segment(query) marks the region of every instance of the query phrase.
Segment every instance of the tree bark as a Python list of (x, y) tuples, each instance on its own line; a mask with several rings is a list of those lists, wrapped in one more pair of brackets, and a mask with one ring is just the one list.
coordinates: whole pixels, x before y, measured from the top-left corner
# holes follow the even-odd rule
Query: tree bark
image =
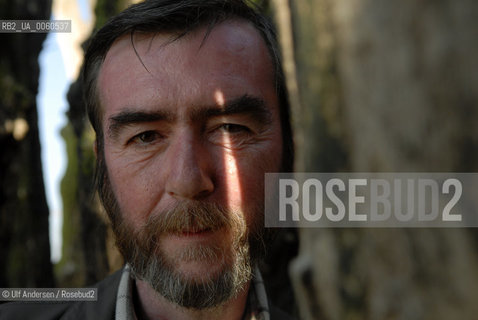
[[(293, 110), (298, 156), (297, 170), (308, 172), (441, 172), (476, 172), (478, 168), (478, 52), (477, 31), (478, 3), (471, 0), (416, 1), (342, 0), (301, 0), (286, 2), (275, 0), (274, 5), (279, 16), (288, 10), (289, 31), (281, 32), (282, 44), (293, 43), (292, 55), (287, 55), (285, 64), (292, 64), (294, 71), (287, 74), (298, 87)], [(290, 269), (303, 319), (474, 319), (478, 306), (474, 300), (478, 293), (477, 242), (471, 229), (302, 229), (300, 233), (300, 254)], [(288, 28), (279, 19), (280, 29)]]
[[(38, 58), (46, 34), (14, 34), (0, 33), (0, 40), (2, 47), (0, 54), (0, 148), (1, 152), (0, 163), (0, 255), (2, 259), (0, 266), (0, 287), (52, 287), (54, 282), (50, 258), (49, 229), (48, 221), (49, 213), (45, 195), (41, 163), (36, 100), (39, 72)], [(49, 19), (52, 1), (44, 0), (32, 4), (27, 1), (0, 1), (0, 10), (3, 19), (21, 20), (34, 19)]]

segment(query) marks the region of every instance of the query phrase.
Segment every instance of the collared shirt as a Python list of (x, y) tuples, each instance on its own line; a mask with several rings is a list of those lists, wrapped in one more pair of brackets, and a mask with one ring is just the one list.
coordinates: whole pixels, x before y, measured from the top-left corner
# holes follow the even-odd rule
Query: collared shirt
[[(267, 297), (262, 277), (257, 266), (254, 269), (254, 273), (250, 288), (245, 312), (242, 320), (270, 320), (269, 310)], [(134, 309), (132, 295), (132, 288), (134, 284), (133, 279), (131, 276), (131, 267), (127, 264), (124, 268), (122, 273), (120, 282), (117, 293), (115, 319), (118, 320), (138, 320), (137, 319)]]

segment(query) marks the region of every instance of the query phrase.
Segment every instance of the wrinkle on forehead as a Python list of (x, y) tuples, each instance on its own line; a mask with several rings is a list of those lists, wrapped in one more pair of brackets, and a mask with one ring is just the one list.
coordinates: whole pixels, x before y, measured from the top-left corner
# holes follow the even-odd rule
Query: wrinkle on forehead
[[(176, 101), (181, 96), (197, 96), (198, 90), (210, 90), (209, 94), (219, 105), (227, 99), (229, 94), (221, 84), (236, 82), (235, 86), (239, 88), (244, 84), (244, 79), (253, 79), (257, 83), (264, 81), (274, 83), (273, 63), (266, 45), (259, 31), (249, 22), (237, 19), (221, 22), (208, 31), (207, 26), (197, 29), (179, 38), (173, 33), (135, 33), (132, 44), (130, 35), (125, 35), (115, 41), (106, 56), (98, 80), (99, 96), (105, 111), (126, 103), (132, 105), (137, 102), (143, 105), (152, 105), (159, 101), (168, 102)], [(218, 86), (206, 88), (211, 79), (215, 79)], [(137, 96), (138, 88), (143, 89), (142, 96)], [(223, 97), (216, 95), (220, 91)], [(138, 54), (144, 64), (139, 60)]]
[(121, 55), (128, 55), (129, 58), (134, 58), (148, 70), (153, 66), (155, 61), (146, 61), (156, 57), (162, 52), (165, 47), (179, 45), (184, 42), (196, 50), (191, 50), (191, 59), (196, 55), (200, 55), (203, 48), (208, 46), (216, 41), (222, 44), (220, 51), (223, 54), (236, 55), (250, 54), (252, 50), (262, 50), (261, 54), (269, 54), (264, 41), (258, 30), (249, 22), (241, 19), (229, 19), (214, 25), (210, 31), (208, 25), (191, 31), (184, 35), (179, 37), (177, 33), (161, 32), (149, 33), (137, 32), (119, 37), (113, 44), (107, 54), (105, 60), (114, 63), (114, 57), (119, 57)]

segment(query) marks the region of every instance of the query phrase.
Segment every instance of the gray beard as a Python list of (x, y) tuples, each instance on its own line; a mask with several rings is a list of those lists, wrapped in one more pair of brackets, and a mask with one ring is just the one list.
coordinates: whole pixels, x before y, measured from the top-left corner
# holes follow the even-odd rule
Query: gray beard
[[(184, 202), (176, 207), (150, 218), (144, 227), (137, 232), (132, 231), (124, 223), (117, 237), (117, 241), (131, 267), (133, 275), (137, 278), (145, 281), (159, 294), (175, 304), (187, 308), (202, 309), (215, 307), (220, 305), (237, 295), (251, 279), (252, 273), (249, 244), (247, 240), (247, 227), (242, 214), (228, 212), (213, 204)], [(232, 244), (224, 246), (200, 245), (192, 245), (173, 255), (167, 255), (159, 248), (158, 235), (172, 233), (180, 233), (185, 228), (210, 229), (214, 231), (226, 228), (233, 236)], [(178, 265), (182, 262), (195, 262), (219, 263), (223, 266), (217, 274), (205, 275), (199, 280), (189, 278), (178, 271)]]
[[(252, 275), (248, 247), (244, 247), (240, 251), (236, 253), (235, 261), (230, 265), (225, 266), (219, 273), (201, 281), (189, 279), (175, 270), (174, 265), (169, 263), (168, 259), (161, 254), (157, 254), (146, 261), (135, 261), (145, 265), (137, 267), (132, 266), (133, 273), (137, 278), (145, 281), (158, 293), (170, 301), (180, 306), (187, 308), (191, 308), (200, 310), (219, 306), (237, 295), (250, 280)], [(206, 259), (213, 259), (217, 255), (214, 249), (207, 247), (200, 247), (192, 249), (187, 255), (196, 256), (199, 260)], [(196, 260), (192, 256), (190, 260)]]
[[(126, 262), (130, 264), (133, 276), (148, 283), (157, 293), (172, 302), (182, 307), (200, 310), (219, 306), (238, 295), (252, 278), (252, 267), (263, 254), (263, 238), (258, 231), (253, 232), (253, 237), (248, 231), (242, 214), (230, 212), (210, 203), (194, 202), (184, 202), (174, 208), (151, 217), (144, 226), (138, 230), (133, 230), (128, 222), (124, 220), (114, 195), (110, 193), (102, 200), (112, 221), (113, 230), (116, 236), (116, 243)], [(193, 228), (217, 230), (224, 228), (233, 234), (233, 242), (228, 246), (216, 246), (192, 245), (173, 257), (168, 256), (160, 249), (157, 241), (160, 235), (169, 233), (180, 232), (185, 228)], [(185, 262), (198, 261), (205, 261), (223, 263), (220, 271), (200, 280), (191, 279), (177, 270), (177, 266), (181, 261)], [(251, 253), (250, 240), (254, 245)]]

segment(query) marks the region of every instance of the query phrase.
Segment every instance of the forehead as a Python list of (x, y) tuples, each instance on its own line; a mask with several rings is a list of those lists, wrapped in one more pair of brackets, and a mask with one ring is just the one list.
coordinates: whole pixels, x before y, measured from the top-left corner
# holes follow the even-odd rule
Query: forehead
[(208, 33), (205, 27), (191, 32), (181, 38), (174, 40), (175, 35), (163, 33), (147, 34), (135, 33), (134, 37), (127, 35), (117, 39), (108, 52), (99, 74), (98, 83), (100, 100), (105, 113), (113, 112), (122, 107), (131, 107), (139, 104), (143, 106), (156, 105), (159, 100), (168, 105), (200, 103), (217, 96), (219, 92), (225, 99), (245, 93), (258, 96), (266, 100), (274, 99), (271, 90), (274, 86), (274, 79), (272, 63), (268, 50), (262, 37), (252, 24), (241, 20), (228, 20), (217, 25)]

